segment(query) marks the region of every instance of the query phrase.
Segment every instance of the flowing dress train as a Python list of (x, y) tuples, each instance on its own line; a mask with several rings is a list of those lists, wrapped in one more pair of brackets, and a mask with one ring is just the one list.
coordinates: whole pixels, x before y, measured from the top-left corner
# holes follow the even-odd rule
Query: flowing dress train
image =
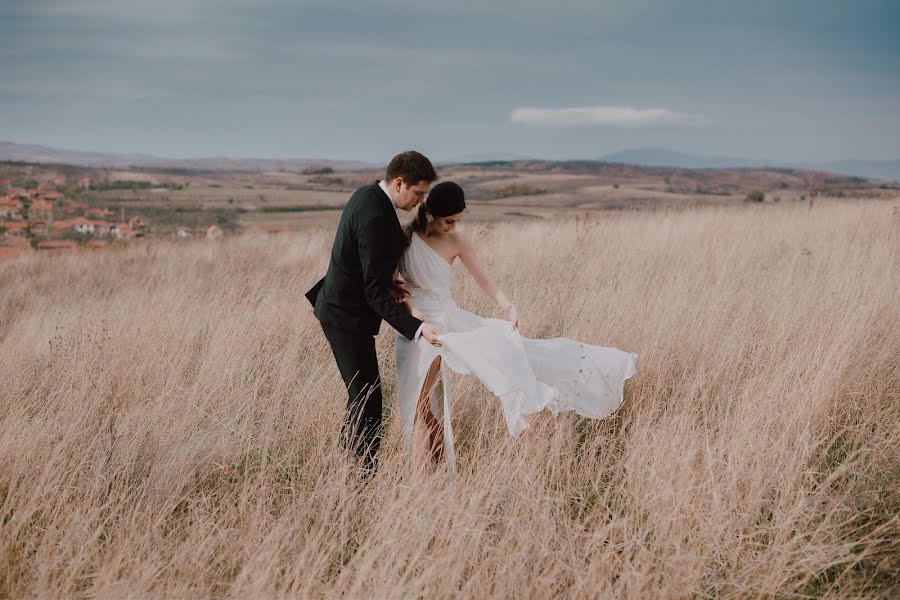
[(529, 426), (525, 416), (547, 409), (553, 413), (572, 411), (587, 418), (602, 418), (614, 412), (622, 402), (624, 382), (636, 372), (637, 354), (612, 348), (588, 345), (567, 338), (533, 339), (522, 337), (508, 321), (482, 317), (457, 307), (450, 294), (451, 265), (415, 232), (410, 245), (400, 258), (399, 269), (410, 292), (410, 301), (424, 315), (425, 321), (437, 327), (442, 333), (439, 339), (443, 347), (436, 348), (423, 338), (413, 343), (398, 333), (395, 344), (404, 458), (409, 461), (416, 407), (427, 372), (436, 357), (442, 358), (437, 384), (433, 386), (429, 398), (430, 411), (442, 425), (444, 456), (451, 471), (455, 473), (456, 465), (453, 433), (451, 425), (451, 392), (448, 370), (477, 377), (500, 400), (509, 434), (516, 436)]

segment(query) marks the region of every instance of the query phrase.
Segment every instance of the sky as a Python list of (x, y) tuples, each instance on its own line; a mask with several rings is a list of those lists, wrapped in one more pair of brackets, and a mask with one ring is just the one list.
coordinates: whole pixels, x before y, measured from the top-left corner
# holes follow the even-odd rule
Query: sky
[(790, 162), (820, 162), (850, 158), (873, 160), (900, 159), (900, 3), (896, 0), (657, 0), (455, 1), (403, 0), (0, 0), (0, 140), (90, 151), (150, 154), (172, 158), (211, 156), (275, 158), (308, 157), (386, 162), (396, 152), (414, 148), (437, 160), (508, 155), (552, 159), (593, 158), (628, 148), (659, 147), (705, 156), (726, 156)]

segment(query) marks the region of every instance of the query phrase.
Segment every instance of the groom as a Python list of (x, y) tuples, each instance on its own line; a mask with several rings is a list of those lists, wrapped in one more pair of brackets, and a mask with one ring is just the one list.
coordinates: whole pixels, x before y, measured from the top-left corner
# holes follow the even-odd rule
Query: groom
[(423, 336), (431, 343), (437, 345), (438, 329), (410, 315), (399, 302), (405, 299), (405, 290), (392, 279), (405, 243), (405, 237), (396, 214), (396, 209), (410, 211), (423, 202), (430, 186), (438, 177), (429, 159), (414, 150), (395, 155), (387, 167), (384, 180), (360, 188), (353, 194), (342, 212), (325, 277), (306, 293), (328, 341), (349, 394), (346, 416), (341, 435), (342, 444), (356, 452), (370, 472), (375, 471), (382, 434), (382, 397), (375, 344), (382, 319), (411, 341)]

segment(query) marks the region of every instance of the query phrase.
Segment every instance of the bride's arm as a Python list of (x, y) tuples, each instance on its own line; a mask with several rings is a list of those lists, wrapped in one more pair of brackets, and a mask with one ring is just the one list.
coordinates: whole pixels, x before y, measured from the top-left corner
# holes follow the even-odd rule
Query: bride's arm
[(496, 286), (484, 271), (471, 243), (462, 235), (455, 233), (458, 250), (458, 256), (484, 293), (498, 304), (509, 320), (513, 322), (515, 328), (518, 329), (519, 321), (516, 308), (500, 288)]

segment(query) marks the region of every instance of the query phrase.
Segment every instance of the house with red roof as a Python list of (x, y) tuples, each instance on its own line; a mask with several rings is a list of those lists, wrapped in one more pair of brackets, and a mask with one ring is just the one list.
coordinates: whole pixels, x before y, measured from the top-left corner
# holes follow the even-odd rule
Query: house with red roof
[(114, 224), (115, 230), (114, 236), (115, 234), (116, 239), (123, 240), (127, 240), (131, 239), (135, 237), (135, 233), (127, 223), (119, 223), (115, 225)]
[(73, 251), (78, 247), (74, 240), (43, 240), (37, 243), (38, 250), (61, 252)]
[(51, 226), (52, 232), (56, 233), (65, 231), (73, 229), (74, 225), (71, 221), (61, 220), (55, 220)]
[(43, 220), (34, 220), (29, 223), (29, 229), (33, 235), (46, 236), (48, 231), (47, 222)]
[(24, 237), (18, 236), (9, 236), (4, 238), (0, 238), (0, 246), (7, 247), (26, 248), (31, 248), (31, 244), (30, 240)]
[(107, 208), (102, 209), (98, 208), (92, 208), (86, 211), (86, 216), (90, 218), (103, 219), (115, 216), (115, 211)]
[(33, 200), (29, 209), (29, 216), (43, 216), (48, 217), (53, 214), (54, 206), (53, 201), (42, 198)]
[(76, 232), (84, 234), (93, 234), (95, 230), (94, 222), (90, 220), (83, 217), (77, 217), (71, 221), (72, 227)]
[(110, 232), (113, 225), (103, 220), (95, 220), (93, 222), (95, 235), (104, 237), (110, 235)]
[(84, 203), (69, 202), (63, 205), (62, 212), (65, 214), (70, 215), (74, 215), (80, 211), (85, 215), (90, 208)]
[(5, 219), (21, 219), (21, 214), (23, 206), (20, 200), (13, 198), (0, 198), (0, 218)]
[(143, 236), (146, 233), (148, 226), (138, 215), (129, 219), (128, 224), (134, 235), (137, 237)]
[(7, 236), (24, 236), (28, 231), (28, 225), (25, 221), (17, 220), (12, 220), (10, 221), (3, 221), (2, 225)]
[(79, 180), (79, 187), (84, 190), (89, 190), (91, 187), (92, 182), (90, 177), (84, 177)]
[(223, 232), (221, 228), (217, 225), (212, 225), (207, 229), (206, 238), (212, 240), (217, 240), (223, 236)]
[(182, 239), (187, 239), (192, 237), (193, 233), (190, 227), (182, 226), (177, 226), (176, 229), (176, 234), (177, 238)]
[(57, 186), (64, 186), (66, 182), (66, 175), (64, 174), (56, 174), (54, 178), (54, 184)]

